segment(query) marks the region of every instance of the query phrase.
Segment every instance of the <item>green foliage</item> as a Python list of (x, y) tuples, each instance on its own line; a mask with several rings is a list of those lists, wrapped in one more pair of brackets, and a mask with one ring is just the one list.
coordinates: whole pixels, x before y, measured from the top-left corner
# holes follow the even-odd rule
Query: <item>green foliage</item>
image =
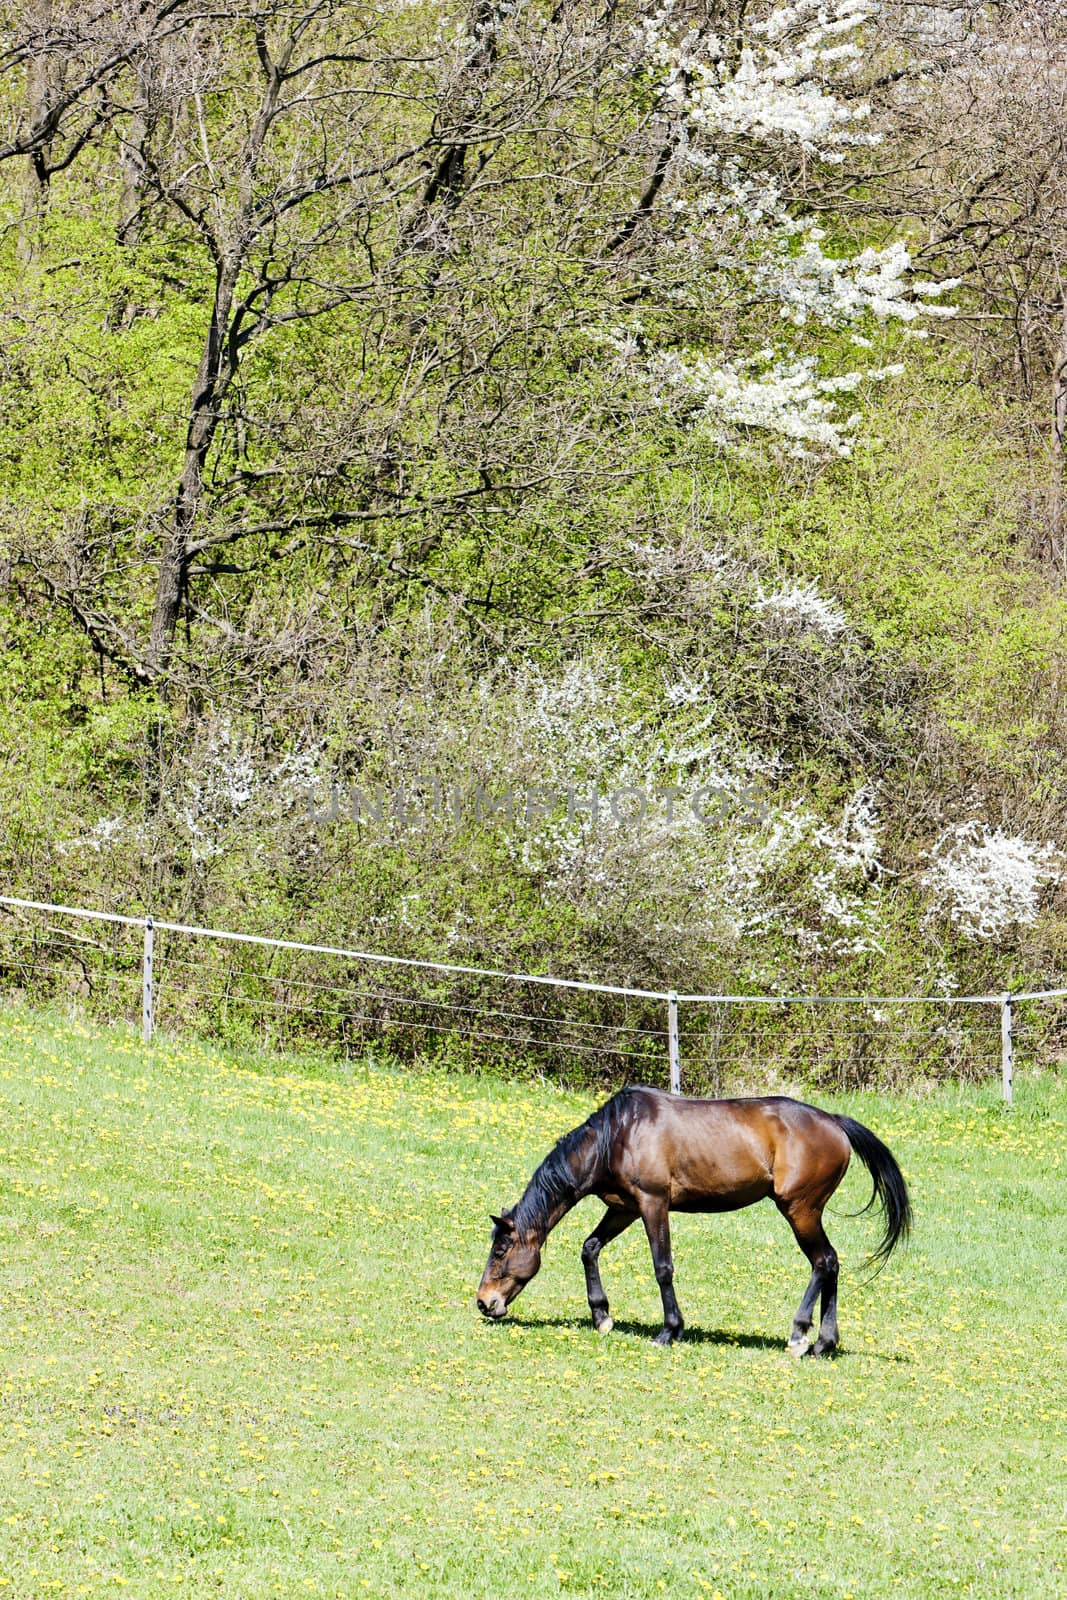
[[(315, 11), (316, 93), (296, 97), (253, 151), (263, 77), (250, 16), (238, 7), (206, 50), (180, 30), (164, 52), (129, 229), (133, 114), (120, 109), (32, 201), (13, 162), (3, 168), (0, 262), (0, 732), (1, 875), (7, 888), (344, 943), (354, 936), (392, 952), (693, 989), (982, 988), (1057, 977), (1067, 944), (1063, 914), (1046, 886), (1040, 918), (989, 944), (965, 939), (923, 879), (930, 851), (947, 826), (973, 817), (1034, 842), (1064, 839), (1063, 590), (1030, 559), (1033, 476), (1014, 420), (945, 341), (928, 347), (865, 316), (842, 330), (816, 314), (797, 327), (751, 271), (798, 255), (803, 238), (726, 207), (695, 222), (713, 179), (681, 163), (646, 216), (632, 211), (662, 151), (652, 75), (582, 13), (506, 11), (490, 81), (447, 28), (428, 53), (424, 7), (361, 17), (376, 48), (356, 50), (340, 12)], [(539, 783), (547, 761), (580, 784), (747, 782), (770, 819), (764, 831), (708, 827), (681, 840), (578, 837), (558, 804), (542, 830), (471, 825), (387, 831), (310, 824), (298, 783)], [(863, 419), (852, 455), (829, 465), (780, 457), (757, 425), (715, 434), (653, 374), (664, 355), (744, 357), (770, 347), (837, 376), (903, 362), (904, 375), (859, 389)], [(533, 703), (582, 668), (599, 687), (549, 752)], [(148, 654), (181, 503), (188, 516), (166, 665)], [(840, 829), (860, 799), (877, 813), (878, 860), (853, 859)], [(865, 241), (823, 195), (824, 250), (841, 261)], [(775, 597), (800, 589), (828, 609), (828, 628), (774, 610)], [(466, 127), (462, 191), (432, 190), (459, 130)], [(271, 11), (266, 43), (280, 49), (290, 14)], [(216, 1006), (211, 1021), (230, 1036), (239, 1023)]]
[(1067, 610), (1060, 590), (1041, 581), (1028, 559), (1026, 512), (1027, 476), (1009, 441), (1000, 436), (1002, 420), (988, 396), (961, 375), (947, 355), (924, 371), (919, 363), (869, 410), (870, 441), (852, 462), (836, 466), (805, 494), (773, 499), (773, 485), (759, 485), (759, 546), (800, 573), (815, 572), (838, 594), (879, 651), (904, 657), (929, 674), (937, 692), (933, 703), (955, 733), (1006, 756), (1009, 734), (1030, 749), (1050, 731), (1039, 705), (1027, 706), (1062, 641)]
[(101, 517), (106, 507), (119, 520), (165, 499), (180, 468), (181, 421), (202, 335), (205, 275), (167, 242), (142, 244), (135, 252), (119, 246), (107, 219), (63, 211), (49, 218), (31, 263), (19, 262), (15, 230), (10, 229), (0, 267), (0, 316), (5, 326), (0, 389), (6, 424), (0, 449), (0, 495), (29, 525), (44, 511), (51, 518)]

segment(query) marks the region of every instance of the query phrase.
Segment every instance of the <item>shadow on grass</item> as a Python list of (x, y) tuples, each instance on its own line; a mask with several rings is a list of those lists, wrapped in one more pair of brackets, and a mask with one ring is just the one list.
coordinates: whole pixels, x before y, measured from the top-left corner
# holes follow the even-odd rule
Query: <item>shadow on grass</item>
[[(681, 1342), (687, 1344), (709, 1344), (759, 1349), (784, 1350), (785, 1340), (761, 1334), (737, 1333), (686, 1325)], [(513, 1325), (534, 1329), (567, 1328), (594, 1331), (588, 1317), (523, 1317), (512, 1318)], [(621, 1334), (651, 1340), (660, 1332), (663, 1323), (618, 1319), (613, 1323), (613, 1334)]]
[[(771, 1351), (786, 1355), (786, 1340), (782, 1337), (754, 1333), (738, 1332), (687, 1325), (680, 1342), (689, 1345), (707, 1345)], [(517, 1316), (505, 1319), (498, 1325), (535, 1329), (575, 1329), (594, 1334), (589, 1318), (578, 1316)], [(845, 1347), (822, 1359), (836, 1361), (842, 1357), (905, 1364), (910, 1364), (911, 1358), (903, 1352), (890, 1350), (857, 1349)], [(662, 1323), (622, 1319), (614, 1321), (611, 1337), (620, 1334), (652, 1341), (661, 1329)]]

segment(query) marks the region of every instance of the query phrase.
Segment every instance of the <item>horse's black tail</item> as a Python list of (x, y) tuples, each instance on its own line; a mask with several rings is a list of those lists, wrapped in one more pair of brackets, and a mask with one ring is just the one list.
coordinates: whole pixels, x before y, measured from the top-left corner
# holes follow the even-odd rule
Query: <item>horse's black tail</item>
[(898, 1163), (884, 1143), (870, 1130), (855, 1120), (843, 1115), (836, 1115), (835, 1119), (844, 1132), (852, 1147), (872, 1176), (874, 1188), (865, 1211), (877, 1200), (881, 1202), (885, 1223), (884, 1235), (868, 1259), (868, 1265), (884, 1265), (898, 1242), (907, 1239), (912, 1223), (912, 1209), (906, 1185)]

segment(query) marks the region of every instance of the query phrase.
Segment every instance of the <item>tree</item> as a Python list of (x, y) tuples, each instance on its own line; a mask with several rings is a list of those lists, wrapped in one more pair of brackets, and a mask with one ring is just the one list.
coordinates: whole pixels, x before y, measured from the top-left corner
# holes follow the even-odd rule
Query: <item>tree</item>
[(188, 0), (102, 0), (34, 0), (30, 7), (4, 7), (5, 47), (0, 54), (0, 130), (0, 160), (27, 158), (36, 185), (46, 189), (53, 176), (68, 170), (87, 145), (110, 121), (109, 89), (124, 73), (181, 31), (195, 11)]
[(962, 281), (959, 331), (977, 346), (988, 367), (1010, 372), (1014, 392), (1028, 405), (1036, 404), (1049, 475), (1047, 501), (1035, 516), (1034, 553), (1063, 571), (1067, 557), (1064, 517), (1063, 417), (1067, 413), (1065, 319), (1067, 312), (1067, 33), (1061, 7), (1044, 0), (1012, 0), (989, 7), (924, 6), (891, 8), (883, 27), (882, 58), (886, 84), (881, 124), (893, 137), (896, 159), (856, 203), (895, 219), (910, 219), (925, 231), (916, 258)]
[[(938, 289), (911, 281), (905, 247), (830, 252), (808, 209), (821, 177), (871, 140), (857, 81), (866, 11), (857, 0), (736, 11), (670, 4), (650, 20), (640, 9), (464, 5), (431, 36), (423, 7), (380, 13), (321, 0), (294, 8), (230, 0), (205, 20), (178, 5), (147, 11), (135, 44), (116, 38), (125, 12), (115, 7), (70, 26), (61, 91), (8, 142), (8, 154), (62, 136), (70, 189), (105, 178), (115, 196), (109, 226), (161, 305), (196, 302), (203, 320), (182, 420), (157, 457), (179, 456), (170, 499), (138, 507), (136, 477), (123, 507), (85, 504), (71, 543), (37, 550), (37, 570), (108, 657), (137, 683), (167, 681), (180, 621), (236, 638), (266, 575), (299, 557), (334, 588), (345, 573), (357, 612), (373, 589), (375, 624), (412, 584), (464, 610), (472, 622), (525, 606), (546, 528), (573, 547), (575, 574), (606, 560), (603, 532), (590, 539), (584, 507), (684, 458), (776, 441), (793, 457), (847, 454), (860, 414), (839, 415), (839, 401), (898, 368), (822, 362), (828, 330), (847, 328), (861, 346), (888, 317), (912, 323)], [(117, 615), (112, 540), (99, 533), (117, 522), (153, 587), (141, 636)], [(150, 599), (142, 587), (123, 603), (137, 617)], [(95, 120), (90, 104), (106, 83), (106, 117)], [(107, 548), (107, 583), (91, 552)], [(322, 375), (342, 363), (346, 382)]]

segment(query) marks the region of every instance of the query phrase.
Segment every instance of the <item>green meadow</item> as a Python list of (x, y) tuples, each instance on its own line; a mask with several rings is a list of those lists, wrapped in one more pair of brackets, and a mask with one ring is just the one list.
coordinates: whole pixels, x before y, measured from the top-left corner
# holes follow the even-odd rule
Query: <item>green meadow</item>
[(995, 1088), (942, 1090), (920, 1099), (821, 1098), (873, 1125), (903, 1163), (916, 1210), (914, 1243), (868, 1283), (861, 1262), (880, 1232), (874, 1216), (851, 1217), (870, 1192), (857, 1162), (834, 1202), (828, 1228), (843, 1260), (840, 1358), (793, 1363), (783, 1346), (808, 1268), (770, 1205), (729, 1216), (675, 1220), (676, 1285), (689, 1330), (678, 1348), (653, 1348), (660, 1306), (644, 1240), (634, 1228), (602, 1258), (616, 1331), (599, 1338), (588, 1324), (578, 1246), (599, 1213), (586, 1202), (551, 1237), (542, 1271), (502, 1325), (482, 1324), (472, 1302), (490, 1238), (488, 1212), (513, 1200), (550, 1142), (591, 1110), (591, 1098), (545, 1085), (394, 1071), (372, 1063), (225, 1054), (201, 1042), (157, 1040), (12, 1008), (0, 1011), (0, 1343), (0, 1593), (4, 1596), (249, 1596), (708, 1596), (728, 1600), (840, 1600), (957, 1595), (1063, 1600), (1067, 1575), (1067, 1087), (1049, 1076), (1020, 1078), (1014, 1112), (998, 1105)]

